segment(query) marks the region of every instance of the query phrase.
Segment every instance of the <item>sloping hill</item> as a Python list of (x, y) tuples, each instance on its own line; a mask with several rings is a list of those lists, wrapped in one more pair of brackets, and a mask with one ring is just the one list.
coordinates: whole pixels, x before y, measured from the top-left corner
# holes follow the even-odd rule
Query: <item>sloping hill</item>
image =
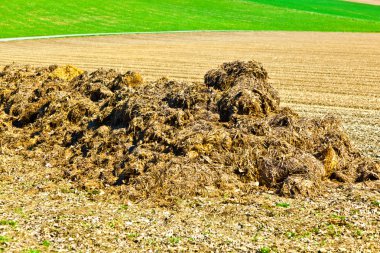
[(380, 32), (380, 6), (376, 6), (333, 0), (302, 0), (298, 1), (284, 0), (269, 1), (265, 0), (212, 0), (204, 1), (200, 0), (184, 1), (176, 0), (158, 1), (141, 0), (137, 1), (111, 0), (106, 2), (98, 0), (89, 1), (85, 0), (69, 1), (62, 1), (38, 0), (32, 1), (15, 0), (2, 2), (0, 6), (0, 38), (65, 34), (101, 33), (114, 32), (141, 32), (191, 30), (257, 30), (312, 31), (344, 31), (367, 32)]

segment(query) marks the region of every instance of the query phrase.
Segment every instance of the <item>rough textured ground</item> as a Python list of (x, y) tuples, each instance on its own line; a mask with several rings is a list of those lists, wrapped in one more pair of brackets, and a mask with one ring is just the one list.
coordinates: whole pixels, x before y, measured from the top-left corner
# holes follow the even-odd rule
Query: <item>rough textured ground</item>
[[(312, 199), (296, 199), (282, 198), (271, 192), (258, 192), (244, 199), (234, 199), (227, 195), (223, 198), (211, 199), (198, 198), (180, 201), (173, 207), (157, 207), (157, 203), (142, 202), (138, 203), (122, 202), (101, 192), (87, 192), (78, 190), (69, 183), (55, 178), (61, 173), (54, 168), (50, 168), (25, 160), (16, 153), (9, 154), (9, 150), (3, 150), (0, 162), (0, 251), (9, 252), (39, 252), (34, 250), (45, 252), (149, 252), (227, 252), (253, 252), (270, 248), (272, 252), (349, 252), (379, 252), (380, 226), (380, 202), (379, 183), (358, 184), (353, 186), (344, 185), (337, 188), (333, 185), (325, 195)], [(36, 168), (40, 169), (44, 173), (35, 173)]]
[(369, 155), (379, 158), (380, 150), (380, 88), (380, 46), (380, 34), (338, 33), (258, 32), (245, 32), (243, 33), (199, 33), (119, 36), (61, 39), (26, 41), (0, 43), (0, 65), (5, 65), (14, 61), (19, 64), (47, 65), (69, 63), (87, 70), (94, 70), (99, 67), (114, 68), (121, 71), (132, 70), (138, 71), (151, 80), (167, 75), (171, 78), (198, 81), (202, 79), (205, 72), (222, 62), (234, 60), (246, 60), (255, 59), (263, 63), (268, 72), (275, 88), (280, 92), (283, 104), (289, 106), (306, 115), (320, 115), (330, 111), (342, 117), (347, 131), (359, 148)]
[[(380, 184), (376, 181), (363, 184), (344, 184), (339, 186), (332, 182), (324, 195), (298, 199), (282, 198), (270, 191), (257, 191), (248, 197), (236, 199), (228, 195), (223, 197), (180, 199), (170, 207), (167, 203), (151, 203), (147, 201), (132, 203), (98, 191), (81, 190), (67, 180), (62, 180), (62, 170), (48, 163), (39, 163), (21, 156), (22, 150), (10, 150), (0, 145), (0, 252), (91, 251), (105, 252), (138, 251), (195, 251), (270, 252), (334, 252), (379, 252), (380, 224)], [(254, 58), (264, 63), (285, 103), (305, 115), (312, 116), (333, 112), (342, 116), (348, 131), (355, 141), (368, 154), (378, 158), (379, 150), (379, 88), (380, 50), (377, 46), (380, 40), (380, 36), (374, 34), (237, 33), (233, 34), (220, 34), (146, 35), (117, 37), (124, 46), (119, 46), (113, 37), (4, 43), (0, 44), (1, 64), (6, 64), (13, 60), (21, 64), (30, 63), (37, 65), (64, 64), (69, 63), (91, 70), (101, 66), (142, 71), (145, 76), (154, 79), (167, 72), (174, 78), (200, 81), (205, 71), (224, 61), (237, 59), (248, 60)]]

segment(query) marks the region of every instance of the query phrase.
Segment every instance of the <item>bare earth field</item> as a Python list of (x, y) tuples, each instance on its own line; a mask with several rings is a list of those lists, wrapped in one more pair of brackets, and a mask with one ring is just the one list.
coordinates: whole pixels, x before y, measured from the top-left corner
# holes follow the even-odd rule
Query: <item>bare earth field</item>
[(367, 4), (376, 5), (380, 5), (380, 0), (350, 0), (350, 2), (354, 2)]
[[(76, 189), (69, 181), (61, 179), (62, 172), (57, 168), (40, 164), (19, 155), (16, 150), (8, 150), (0, 146), (0, 252), (73, 251), (77, 252), (168, 251), (266, 252), (270, 249), (274, 252), (372, 252), (379, 252), (380, 224), (380, 182), (336, 185), (331, 181), (331, 186), (322, 197), (294, 199), (279, 197), (271, 191), (259, 190), (246, 198), (238, 199), (227, 195), (223, 198), (197, 198), (178, 201), (175, 205), (169, 206), (148, 202), (132, 203), (102, 192), (92, 192)], [(282, 99), (282, 106), (289, 106), (305, 116), (318, 116), (331, 113), (342, 118), (345, 127), (354, 143), (366, 154), (376, 159), (380, 157), (380, 34), (269, 32), (238, 32), (232, 33), (196, 33), (156, 34), (22, 41), (0, 43), (0, 66), (12, 63), (45, 66), (53, 64), (71, 64), (86, 70), (94, 70), (100, 67), (116, 69), (120, 71), (132, 70), (141, 72), (146, 79), (152, 80), (162, 76), (182, 80), (201, 81), (206, 71), (225, 61), (254, 59), (263, 63), (269, 74), (274, 87), (278, 90)]]

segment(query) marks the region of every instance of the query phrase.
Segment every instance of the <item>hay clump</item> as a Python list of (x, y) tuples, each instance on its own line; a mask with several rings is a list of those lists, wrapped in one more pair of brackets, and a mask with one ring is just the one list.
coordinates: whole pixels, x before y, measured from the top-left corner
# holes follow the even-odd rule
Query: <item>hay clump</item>
[(153, 82), (144, 82), (140, 74), (134, 72), (118, 73), (113, 70), (101, 69), (91, 73), (77, 73), (64, 78), (54, 78), (57, 67), (40, 68), (8, 66), (0, 73), (0, 108), (3, 112), (0, 136), (8, 149), (18, 149), (30, 158), (62, 167), (65, 177), (85, 188), (107, 188), (119, 191), (121, 195), (134, 199), (157, 197), (161, 198), (193, 196), (197, 195), (218, 196), (227, 192), (236, 195), (249, 193), (255, 190), (258, 182), (260, 186), (276, 190), (280, 194), (289, 196), (314, 195), (322, 191), (324, 182), (331, 180), (350, 183), (379, 179), (380, 171), (379, 164), (359, 153), (352, 145), (339, 120), (331, 115), (313, 119), (301, 117), (289, 108), (281, 108), (278, 94), (269, 83), (267, 71), (256, 61), (244, 62), (237, 61), (225, 64), (206, 73), (204, 83), (190, 83), (173, 81), (163, 78)]
[(249, 115), (252, 117), (264, 117), (271, 113), (279, 109), (280, 100), (278, 94), (268, 82), (268, 74), (261, 64), (255, 61), (244, 62), (236, 61), (234, 62), (222, 64), (219, 68), (208, 71), (205, 76), (205, 83), (208, 87), (212, 87), (217, 90), (223, 91), (222, 96), (217, 103), (221, 121), (228, 121), (233, 119), (234, 115)]
[(138, 86), (142, 84), (143, 83), (143, 79), (141, 75), (140, 74), (136, 72), (129, 71), (124, 74), (119, 74), (110, 85), (110, 89), (113, 91), (121, 89), (124, 87), (131, 87), (133, 88)]
[(51, 75), (54, 78), (59, 78), (68, 81), (70, 81), (76, 77), (82, 74), (84, 71), (74, 66), (70, 65), (65, 65), (67, 66), (62, 66), (55, 68)]
[(205, 76), (205, 84), (210, 87), (223, 91), (228, 89), (238, 84), (242, 81), (247, 79), (265, 83), (268, 79), (268, 75), (266, 71), (260, 63), (255, 61), (241, 62), (243, 61), (236, 61), (222, 64), (219, 68), (208, 71)]

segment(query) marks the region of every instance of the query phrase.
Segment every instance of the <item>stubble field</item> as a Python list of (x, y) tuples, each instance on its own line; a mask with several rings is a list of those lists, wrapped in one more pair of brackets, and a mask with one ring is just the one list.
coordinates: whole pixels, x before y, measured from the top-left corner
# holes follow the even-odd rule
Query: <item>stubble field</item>
[[(95, 192), (78, 189), (72, 182), (61, 178), (62, 170), (47, 163), (41, 164), (19, 154), (17, 149), (11, 150), (1, 147), (0, 172), (0, 251), (13, 252), (86, 251), (165, 251), (302, 252), (378, 252), (380, 187), (378, 181), (352, 185), (331, 183), (329, 189), (319, 197), (294, 199), (277, 196), (274, 192), (259, 188), (254, 194), (239, 199), (229, 195), (219, 198), (202, 198), (178, 199), (175, 204), (143, 202), (134, 203), (102, 191)], [(116, 69), (123, 72), (127, 70), (139, 71), (147, 80), (154, 80), (162, 76), (180, 80), (201, 81), (206, 71), (224, 62), (235, 60), (257, 60), (263, 63), (270, 76), (270, 81), (280, 94), (282, 105), (291, 107), (302, 115), (313, 117), (331, 113), (342, 118), (344, 126), (354, 143), (363, 153), (376, 159), (380, 159), (380, 36), (375, 34), (272, 32), (243, 32), (239, 33), (201, 33), (153, 34), (8, 42), (0, 44), (0, 66), (11, 63), (44, 66), (52, 64), (72, 64), (85, 70), (94, 70), (100, 67)]]

